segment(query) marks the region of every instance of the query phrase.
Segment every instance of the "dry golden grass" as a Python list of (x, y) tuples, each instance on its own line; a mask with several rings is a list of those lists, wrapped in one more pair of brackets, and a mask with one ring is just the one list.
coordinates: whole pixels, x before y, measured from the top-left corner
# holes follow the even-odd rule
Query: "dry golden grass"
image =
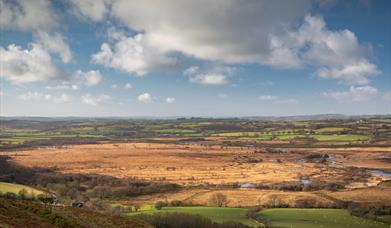
[(250, 207), (259, 205), (263, 206), (268, 205), (286, 204), (292, 207), (297, 206), (298, 200), (306, 199), (307, 200), (313, 200), (317, 206), (331, 206), (335, 205), (335, 202), (311, 192), (286, 192), (270, 190), (244, 189), (187, 189), (174, 193), (158, 194), (134, 197), (127, 200), (113, 201), (113, 203), (116, 203), (132, 205), (148, 205), (153, 204), (158, 201), (165, 201), (169, 202), (173, 200), (180, 200), (186, 204), (203, 205), (210, 205), (209, 199), (212, 194), (221, 193), (227, 196), (228, 202), (227, 207)]
[[(378, 158), (391, 153), (389, 148), (370, 148), (324, 149), (320, 148), (310, 149), (306, 148), (288, 150), (284, 153), (255, 153), (254, 149), (245, 147), (224, 147), (216, 145), (203, 145), (199, 144), (183, 145), (172, 143), (106, 143), (104, 144), (94, 144), (67, 146), (60, 148), (44, 148), (14, 152), (4, 152), (12, 157), (12, 161), (23, 166), (53, 168), (60, 172), (65, 173), (99, 174), (112, 176), (120, 178), (135, 178), (150, 181), (166, 181), (186, 185), (242, 183), (276, 183), (294, 181), (309, 177), (316, 181), (336, 181), (343, 180), (348, 174), (343, 167), (350, 166), (390, 169), (391, 164)], [(297, 162), (310, 153), (328, 153), (340, 168), (330, 165), (311, 163), (303, 163)], [(377, 184), (380, 180), (374, 179), (372, 185)]]
[(391, 188), (369, 187), (371, 188), (365, 188), (349, 190), (344, 190), (336, 192), (333, 192), (327, 193), (331, 196), (341, 200), (358, 202), (366, 204), (373, 204), (391, 206)]
[[(114, 176), (119, 178), (132, 177), (152, 181), (167, 181), (187, 185), (196, 185), (205, 183), (214, 184), (222, 184), (239, 182), (244, 183), (272, 183), (286, 181), (297, 181), (300, 175), (310, 175), (318, 171), (314, 164), (301, 164), (287, 161), (282, 163), (275, 163), (276, 155), (255, 154), (250, 149), (242, 148), (213, 146), (162, 144), (134, 143), (123, 143), (121, 144), (97, 144), (69, 146), (65, 148), (46, 148), (8, 153), (12, 158), (12, 162), (29, 167), (38, 167), (53, 168), (64, 173), (90, 173)], [(253, 163), (248, 161), (254, 158), (263, 159), (263, 162)]]
[[(355, 175), (346, 167), (351, 166), (378, 169), (391, 169), (391, 165), (388, 160), (383, 158), (391, 155), (391, 148), (376, 147), (368, 148), (295, 148), (285, 149), (283, 153), (255, 153), (254, 148), (240, 147), (224, 147), (217, 145), (204, 145), (200, 144), (178, 145), (173, 143), (112, 143), (66, 146), (58, 148), (44, 148), (13, 152), (4, 152), (0, 153), (9, 155), (12, 162), (22, 166), (52, 168), (62, 173), (71, 174), (96, 174), (107, 175), (122, 178), (135, 178), (150, 181), (161, 181), (177, 183), (186, 186), (195, 186), (211, 184), (246, 183), (276, 183), (298, 181), (302, 178), (309, 178), (318, 183), (342, 181)], [(128, 204), (151, 204), (160, 200), (181, 200), (192, 204), (208, 205), (208, 199), (212, 193), (220, 192), (227, 195), (229, 200), (228, 206), (250, 206), (270, 204), (271, 202), (288, 204), (294, 207), (300, 199), (313, 200), (319, 206), (333, 206), (336, 202), (316, 192), (284, 192), (272, 190), (240, 189), (209, 189), (205, 186), (199, 189), (187, 188), (179, 192), (136, 197), (129, 199)], [(391, 189), (381, 189), (377, 187), (368, 188), (368, 186), (375, 186), (384, 178), (376, 177), (360, 179), (360, 174), (356, 174), (360, 180), (350, 184), (352, 188), (362, 188), (350, 191), (328, 192), (322, 192), (337, 199), (349, 201), (384, 203), (390, 205)], [(308, 155), (313, 153), (328, 154), (335, 164), (323, 164), (298, 162)]]

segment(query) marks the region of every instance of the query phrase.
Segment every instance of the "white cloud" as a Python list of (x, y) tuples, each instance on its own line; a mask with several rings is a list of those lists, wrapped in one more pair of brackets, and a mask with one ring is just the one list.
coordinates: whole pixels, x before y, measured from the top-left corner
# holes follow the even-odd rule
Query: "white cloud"
[(77, 85), (70, 85), (67, 83), (63, 83), (59, 85), (50, 86), (49, 84), (49, 86), (45, 86), (45, 89), (50, 90), (78, 90), (79, 88), (79, 86)]
[(176, 102), (176, 98), (172, 97), (167, 97), (166, 99), (166, 103), (171, 104)]
[(289, 48), (289, 43), (285, 43), (276, 36), (271, 34), (269, 36), (270, 48), (270, 52), (263, 62), (265, 64), (278, 67), (287, 68), (297, 68), (302, 66), (303, 64), (298, 55), (297, 51), (293, 50), (290, 46)]
[(184, 71), (184, 75), (190, 76), (193, 75), (197, 74), (199, 70), (199, 67), (197, 66), (192, 66), (188, 68)]
[(284, 104), (289, 104), (293, 105), (295, 104), (299, 104), (299, 101), (297, 99), (293, 98), (284, 98), (276, 96), (270, 95), (262, 95), (257, 97), (257, 99), (261, 101), (274, 101), (275, 103)]
[(367, 76), (371, 76), (379, 74), (379, 70), (378, 70), (376, 65), (370, 63), (365, 60), (353, 64), (339, 67), (331, 67), (327, 68), (327, 67), (320, 68), (317, 72), (318, 75), (323, 78), (332, 78), (344, 81), (352, 84), (363, 85), (369, 83)]
[(133, 87), (130, 83), (126, 83), (124, 87), (124, 89), (132, 89)]
[(146, 92), (147, 93), (140, 94), (138, 97), (138, 101), (139, 101), (146, 104), (150, 103), (154, 100), (153, 99), (152, 95)]
[(33, 43), (30, 45), (31, 49), (22, 49), (21, 47), (14, 44), (9, 45), (6, 49), (0, 46), (0, 63), (1, 67), (0, 76), (2, 78), (16, 84), (20, 84), (34, 82), (44, 82), (52, 80), (62, 80), (66, 78), (65, 73), (60, 70), (52, 61), (51, 57), (47, 50), (39, 44)]
[(289, 58), (293, 55), (297, 57), (304, 64), (314, 66), (318, 68), (317, 73), (319, 77), (326, 78), (332, 78), (350, 84), (356, 84), (361, 85), (369, 83), (368, 77), (381, 73), (377, 66), (367, 60), (368, 48), (359, 44), (358, 40), (354, 33), (348, 30), (331, 31), (326, 26), (326, 24), (322, 18), (308, 15), (303, 23), (297, 31), (291, 31), (288, 36), (274, 39), (281, 39), (278, 41), (284, 43), (284, 48), (290, 49), (290, 54), (285, 55)]
[(330, 98), (334, 99), (340, 102), (361, 102), (370, 100), (378, 95), (378, 91), (376, 88), (366, 85), (368, 86), (363, 86), (359, 87), (351, 86), (349, 90), (348, 91), (334, 92), (324, 92), (323, 95)]
[(69, 95), (65, 94), (64, 93), (58, 96), (52, 95), (53, 94), (48, 94), (37, 92), (29, 92), (25, 94), (23, 94), (18, 96), (19, 99), (27, 101), (33, 101), (31, 100), (40, 101), (50, 101), (56, 103), (63, 103), (68, 102), (72, 99), (71, 98)]
[(68, 45), (64, 40), (61, 34), (58, 33), (50, 34), (46, 32), (39, 31), (36, 34), (38, 42), (48, 51), (51, 53), (58, 54), (63, 62), (65, 63), (69, 63), (70, 62), (72, 58), (72, 54), (70, 49)]
[(277, 96), (267, 95), (261, 95), (260, 97), (259, 95), (257, 99), (263, 101), (269, 101), (278, 99), (278, 98)]
[(168, 56), (158, 51), (158, 49), (150, 47), (145, 41), (144, 35), (140, 33), (132, 37), (114, 37), (118, 38), (112, 46), (108, 43), (103, 43), (99, 52), (92, 55), (92, 62), (129, 73), (135, 72), (137, 75), (142, 76), (148, 72), (172, 66), (176, 64), (176, 59)]
[[(162, 53), (173, 53), (178, 52), (201, 59), (230, 63), (256, 63), (285, 68), (294, 68), (307, 66), (316, 67), (318, 76), (325, 78), (333, 78), (351, 84), (368, 84), (368, 77), (375, 75), (380, 72), (375, 64), (371, 63), (367, 57), (368, 53), (368, 48), (360, 44), (355, 34), (348, 30), (339, 30), (333, 31), (327, 28), (323, 18), (308, 15), (310, 5), (310, 1), (256, 1), (218, 0), (212, 2), (205, 0), (190, 1), (170, 0), (159, 3), (147, 1), (133, 1), (119, 0), (112, 3), (112, 15), (132, 30), (143, 31), (143, 43)], [(212, 77), (205, 74), (194, 81), (200, 82), (209, 81), (220, 83), (224, 82), (221, 75)], [(298, 20), (305, 17), (304, 23), (297, 28), (292, 27)], [(217, 8), (222, 13), (215, 13)]]
[(160, 2), (136, 0), (131, 1), (121, 0), (113, 2), (112, 15), (131, 29), (144, 32), (145, 38), (151, 46), (161, 49), (166, 52), (180, 52), (203, 60), (215, 60), (227, 63), (264, 63), (270, 54), (269, 34), (273, 33), (278, 34), (282, 33), (287, 25), (304, 16), (309, 8), (310, 2), (306, 0), (288, 1), (268, 1), (256, 0), (250, 1), (228, 0), (189, 0), (185, 1), (179, 0), (169, 0)]
[(191, 77), (190, 80), (191, 82), (200, 84), (209, 85), (222, 85), (227, 83), (227, 80), (225, 75), (221, 74), (215, 74), (211, 73), (213, 74), (198, 74)]
[[(135, 72), (142, 75), (152, 70), (174, 64), (175, 60), (169, 55), (178, 53), (204, 60), (215, 61), (224, 64), (253, 63), (285, 68), (314, 67), (317, 75), (323, 78), (332, 78), (345, 83), (363, 85), (369, 82), (368, 77), (379, 74), (380, 70), (369, 59), (370, 52), (367, 46), (360, 44), (355, 34), (348, 30), (330, 30), (322, 18), (314, 16), (307, 15), (312, 4), (309, 0), (287, 1), (250, 0), (245, 2), (237, 0), (216, 0), (212, 2), (205, 0), (170, 0), (159, 2), (136, 0), (131, 1), (119, 0), (105, 6), (110, 10), (110, 15), (133, 31), (143, 31), (134, 37), (127, 37), (122, 33), (112, 29), (109, 36), (118, 40), (112, 46), (107, 43), (102, 44), (101, 51), (93, 56), (93, 61), (100, 64), (127, 72)], [(222, 74), (203, 73), (193, 79), (193, 82), (208, 84), (222, 84), (226, 82)], [(186, 74), (197, 75), (193, 71), (200, 71), (197, 67), (189, 68)], [(297, 27), (298, 23), (303, 17), (305, 21)]]
[(96, 96), (90, 94), (86, 94), (82, 96), (81, 95), (81, 99), (82, 103), (93, 106), (96, 106), (110, 99), (110, 96), (109, 96), (105, 94), (96, 95)]
[(117, 89), (118, 87), (118, 85), (116, 84), (112, 84), (111, 87), (113, 89)]
[(108, 12), (108, 5), (109, 1), (107, 0), (71, 0), (71, 7), (72, 13), (82, 19), (88, 19), (94, 21), (101, 21), (105, 16)]
[(0, 0), (0, 29), (19, 30), (23, 31), (38, 30), (48, 30), (53, 28), (58, 25), (58, 16), (54, 13), (51, 5), (51, 1), (47, 0), (16, 0), (12, 1), (4, 0)]
[(85, 71), (78, 70), (77, 71), (73, 73), (71, 77), (61, 81), (59, 84), (45, 86), (45, 89), (50, 90), (78, 90), (84, 87), (90, 87), (98, 85), (102, 80), (102, 76), (99, 70), (92, 70), (84, 72)]
[(204, 71), (200, 71), (198, 67), (196, 66), (192, 66), (190, 67), (184, 71), (184, 75), (189, 76), (189, 81), (194, 83), (206, 85), (222, 85), (228, 83), (227, 77), (232, 75), (234, 71), (234, 68), (230, 67), (215, 67), (209, 70)]
[(102, 76), (99, 70), (91, 70), (87, 72), (84, 72), (80, 70), (79, 70), (75, 72), (73, 76), (73, 82), (80, 85), (84, 85), (88, 87), (94, 86), (98, 85), (101, 81), (102, 80)]

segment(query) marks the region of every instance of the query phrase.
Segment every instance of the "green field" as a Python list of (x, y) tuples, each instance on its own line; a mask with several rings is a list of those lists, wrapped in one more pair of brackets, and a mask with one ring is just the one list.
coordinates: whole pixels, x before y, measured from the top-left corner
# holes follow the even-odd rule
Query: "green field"
[[(389, 225), (376, 221), (358, 217), (352, 216), (345, 210), (339, 209), (306, 209), (284, 208), (278, 208), (276, 209), (264, 209), (258, 213), (258, 216), (271, 222), (272, 228), (314, 228), (318, 227), (331, 228), (344, 228), (348, 227), (355, 228), (387, 228)], [(157, 210), (151, 206), (144, 206), (138, 212), (128, 213), (131, 216), (143, 213), (169, 213), (173, 212), (195, 214), (207, 217), (216, 222), (221, 223), (231, 221), (239, 222), (254, 227), (256, 227), (260, 224), (255, 221), (246, 217), (247, 208), (206, 207), (165, 207), (161, 210)], [(386, 221), (388, 218), (384, 218)]]
[(27, 197), (34, 197), (40, 194), (45, 194), (45, 192), (36, 189), (25, 185), (15, 184), (3, 182), (0, 182), (0, 191), (2, 194), (7, 193), (11, 193), (18, 194), (20, 190), (25, 189), (27, 190)]
[(251, 226), (257, 226), (258, 223), (254, 220), (248, 219), (245, 215), (248, 209), (242, 208), (237, 208), (215, 207), (203, 207), (165, 207), (160, 210), (157, 210), (151, 207), (143, 207), (139, 212), (135, 213), (129, 213), (129, 215), (136, 215), (142, 213), (158, 213), (160, 212), (165, 213), (169, 213), (173, 212), (195, 214), (207, 217), (213, 221), (220, 223), (231, 221), (235, 221)]
[(330, 133), (339, 132), (345, 130), (346, 130), (346, 128), (338, 127), (323, 127), (325, 128), (321, 128), (314, 131), (317, 133)]
[(368, 136), (362, 135), (346, 134), (348, 135), (317, 135), (311, 136), (320, 141), (351, 141), (364, 140), (368, 140), (369, 138)]
[[(273, 134), (269, 132), (265, 133), (259, 132), (228, 132), (224, 133), (214, 134), (214, 136), (227, 137), (240, 137), (241, 140), (272, 140), (274, 134), (276, 140), (291, 140), (297, 138), (311, 137), (319, 141), (327, 141), (344, 142), (348, 142), (362, 140), (369, 140), (368, 136), (356, 134), (347, 134), (343, 135), (337, 134), (319, 134), (307, 136), (303, 134), (299, 134), (288, 132), (290, 133), (284, 132), (274, 132)], [(342, 130), (345, 128), (323, 128), (319, 129), (318, 133), (326, 133), (337, 132)]]
[(268, 209), (262, 210), (259, 214), (262, 218), (267, 219), (272, 223), (272, 227), (281, 228), (313, 228), (317, 227), (334, 228), (344, 228), (348, 227), (355, 228), (367, 228), (374, 227), (385, 228), (389, 227), (389, 225), (375, 221), (357, 217), (350, 215), (347, 211), (339, 209), (308, 209), (281, 208), (277, 209)]

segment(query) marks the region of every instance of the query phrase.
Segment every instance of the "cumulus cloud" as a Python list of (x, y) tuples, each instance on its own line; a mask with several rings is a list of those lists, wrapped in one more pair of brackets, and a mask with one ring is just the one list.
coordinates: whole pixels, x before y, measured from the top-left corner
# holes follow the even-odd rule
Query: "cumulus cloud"
[(124, 87), (124, 89), (132, 89), (133, 87), (130, 83), (126, 83)]
[(68, 45), (64, 40), (64, 39), (61, 34), (58, 33), (50, 34), (46, 32), (39, 31), (36, 34), (38, 42), (49, 52), (51, 53), (58, 54), (63, 62), (65, 63), (69, 63), (70, 62), (72, 58), (72, 54), (70, 49)]
[(322, 94), (326, 97), (328, 97), (336, 100), (340, 102), (361, 102), (370, 100), (378, 95), (378, 90), (375, 88), (371, 86), (367, 85), (368, 86), (351, 86), (349, 90), (347, 91), (343, 91), (325, 92)]
[(303, 23), (297, 31), (291, 31), (288, 36), (277, 38), (280, 42), (285, 44), (284, 51), (288, 48), (289, 52), (288, 59), (293, 55), (304, 64), (314, 66), (318, 68), (316, 72), (320, 78), (332, 78), (350, 84), (364, 85), (369, 82), (368, 77), (379, 74), (380, 72), (376, 65), (370, 62), (367, 57), (368, 53), (368, 48), (360, 44), (354, 33), (348, 30), (344, 30), (332, 31), (327, 28), (323, 18), (307, 15)]
[(43, 82), (53, 80), (61, 80), (66, 78), (66, 74), (55, 65), (52, 61), (51, 56), (48, 51), (39, 44), (33, 43), (30, 45), (30, 49), (22, 49), (21, 47), (14, 44), (9, 45), (7, 48), (0, 47), (0, 64), (1, 66), (0, 77), (11, 82), (16, 84), (20, 84), (34, 82)]
[(82, 103), (93, 106), (96, 106), (110, 99), (110, 96), (105, 94), (96, 95), (86, 94), (84, 95), (82, 95), (81, 98)]
[(151, 71), (171, 66), (176, 64), (176, 59), (160, 52), (156, 49), (149, 46), (145, 39), (143, 34), (140, 33), (132, 37), (120, 36), (111, 36), (114, 40), (114, 44), (103, 43), (99, 52), (92, 55), (92, 63), (101, 64), (105, 66), (126, 72), (131, 73), (135, 72), (137, 75), (141, 76)]
[(82, 19), (86, 19), (94, 21), (101, 21), (105, 16), (108, 12), (109, 2), (108, 0), (81, 0), (83, 1), (77, 0), (72, 0), (70, 1), (71, 5), (71, 12), (78, 17)]
[(151, 94), (146, 92), (147, 93), (140, 94), (138, 97), (138, 101), (146, 104), (151, 103), (153, 100), (153, 98)]
[(56, 103), (63, 103), (68, 102), (72, 99), (71, 98), (69, 95), (65, 94), (64, 93), (58, 96), (57, 96), (50, 94), (43, 93), (37, 92), (29, 92), (25, 94), (23, 94), (18, 96), (19, 99), (27, 101), (50, 101)]
[(166, 99), (166, 103), (171, 104), (176, 102), (176, 98), (172, 97), (167, 97)]
[(190, 67), (184, 71), (184, 75), (188, 76), (189, 77), (189, 81), (194, 83), (206, 85), (222, 85), (228, 83), (227, 77), (231, 76), (234, 72), (234, 68), (230, 67), (215, 67), (209, 70), (206, 70), (202, 71), (196, 66), (192, 66)]
[(284, 31), (285, 26), (305, 15), (310, 3), (306, 0), (300, 0), (292, 2), (282, 1), (270, 1), (252, 0), (248, 1), (230, 0), (217, 0), (213, 1), (203, 0), (192, 0), (188, 1), (174, 0), (159, 2), (137, 0), (133, 1), (120, 0), (112, 3), (112, 15), (128, 27), (138, 31), (144, 31), (145, 37), (151, 46), (158, 47), (167, 52), (180, 52), (200, 59), (221, 61), (225, 63), (263, 63), (270, 53), (269, 42), (269, 34), (274, 33), (278, 34)]
[[(369, 83), (368, 77), (378, 74), (380, 70), (368, 58), (368, 48), (364, 45), (360, 44), (355, 34), (348, 30), (330, 30), (322, 18), (308, 15), (311, 2), (306, 0), (292, 1), (274, 1), (252, 0), (247, 1), (231, 0), (217, 0), (212, 2), (205, 0), (170, 0), (159, 2), (137, 0), (133, 1), (119, 0), (111, 3), (109, 14), (133, 31), (142, 31), (142, 34), (126, 38), (114, 45), (128, 47), (132, 51), (123, 51), (117, 47), (111, 48), (106, 42), (102, 45), (101, 50), (94, 58), (95, 62), (129, 72), (135, 72), (140, 75), (147, 73), (149, 69), (158, 68), (165, 64), (158, 64), (145, 56), (153, 56), (159, 60), (166, 59), (169, 53), (178, 53), (204, 60), (216, 61), (227, 64), (248, 63), (255, 63), (285, 68), (314, 67), (317, 75), (323, 78), (332, 78), (346, 83), (361, 85)], [(207, 74), (196, 77), (193, 81), (201, 83), (206, 82), (220, 84), (226, 82), (221, 74)], [(299, 26), (294, 27), (303, 17), (305, 21)], [(115, 58), (119, 56), (129, 56), (130, 60), (126, 58)], [(120, 53), (127, 52), (126, 55)]]
[(67, 83), (62, 83), (58, 85), (51, 85), (45, 86), (45, 89), (50, 90), (78, 90), (79, 88), (79, 86), (74, 84), (72, 85), (71, 83), (71, 85)]
[(51, 90), (78, 90), (84, 87), (90, 87), (98, 85), (102, 80), (102, 76), (99, 70), (92, 70), (84, 72), (85, 71), (78, 70), (77, 71), (73, 73), (71, 77), (69, 77), (65, 80), (58, 82), (58, 84), (51, 85), (45, 86), (46, 89)]
[(299, 104), (299, 101), (297, 99), (293, 98), (285, 98), (277, 96), (271, 95), (262, 95), (257, 97), (257, 99), (261, 101), (274, 101), (275, 103), (284, 104), (289, 104), (293, 105), (295, 104)]
[(47, 0), (36, 0), (32, 1), (26, 0), (16, 0), (12, 1), (4, 0), (0, 0), (0, 29), (19, 30), (23, 31), (38, 30), (48, 30), (53, 28), (58, 25), (58, 18), (52, 8), (51, 1)]
[(77, 70), (73, 76), (73, 79), (74, 83), (81, 85), (84, 85), (88, 87), (94, 86), (98, 85), (101, 81), (102, 80), (102, 76), (99, 70), (91, 70), (87, 72), (84, 72), (80, 70)]

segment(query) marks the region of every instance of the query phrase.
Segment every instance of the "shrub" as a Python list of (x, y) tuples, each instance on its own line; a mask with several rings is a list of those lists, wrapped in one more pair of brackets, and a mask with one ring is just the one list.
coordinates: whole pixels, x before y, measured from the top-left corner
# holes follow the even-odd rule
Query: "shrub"
[(159, 201), (155, 203), (155, 206), (154, 204), (155, 209), (160, 210), (164, 207), (162, 206), (165, 206), (164, 202), (160, 201)]
[(183, 206), (183, 202), (179, 200), (172, 200), (170, 203), (170, 205), (175, 207), (179, 206)]

